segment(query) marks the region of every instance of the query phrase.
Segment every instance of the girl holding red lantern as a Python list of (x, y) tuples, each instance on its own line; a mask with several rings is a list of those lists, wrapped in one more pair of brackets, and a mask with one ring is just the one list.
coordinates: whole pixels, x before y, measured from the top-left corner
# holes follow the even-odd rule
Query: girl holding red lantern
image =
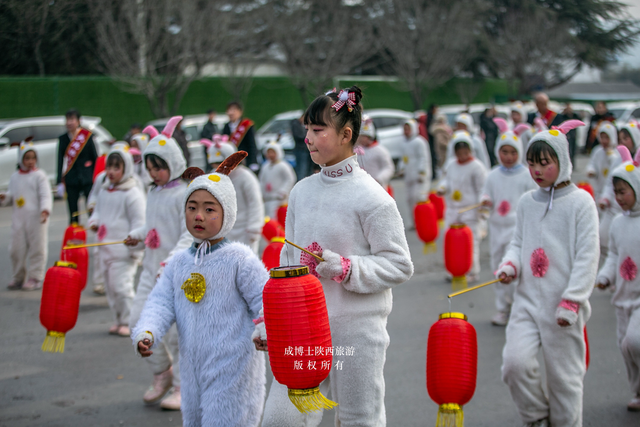
[(454, 146), (456, 160), (446, 162), (444, 178), (440, 182), (438, 188), (438, 194), (446, 197), (445, 228), (449, 228), (452, 224), (465, 223), (473, 232), (473, 262), (467, 277), (468, 282), (476, 281), (480, 272), (479, 249), (480, 239), (479, 214), (477, 209), (468, 210), (460, 215), (459, 210), (479, 204), (487, 173), (485, 166), (474, 157), (473, 143), (471, 135), (466, 131), (456, 131), (449, 144)]
[[(537, 133), (530, 141), (527, 156), (531, 176), (540, 188), (525, 194), (518, 203), (514, 236), (496, 275), (504, 283), (509, 283), (517, 277), (520, 281), (515, 291), (511, 315), (507, 326), (502, 369), (503, 379), (508, 386), (524, 423), (528, 425), (582, 426), (583, 380), (586, 370), (586, 347), (583, 330), (591, 312), (589, 300), (596, 278), (599, 254), (597, 210), (593, 199), (587, 192), (579, 190), (570, 180), (572, 170), (566, 133), (583, 123), (575, 119), (562, 123), (559, 127)], [(544, 393), (537, 356), (541, 347), (547, 375), (548, 396)]]
[[(303, 115), (308, 134), (305, 140), (313, 162), (323, 167), (321, 172), (298, 182), (291, 192), (286, 222), (286, 238), (321, 256), (324, 260), (319, 263), (311, 256), (289, 248), (281, 252), (281, 266), (299, 262), (306, 265), (320, 279), (325, 295), (333, 347), (353, 347), (352, 355), (343, 359), (334, 353), (334, 364), (327, 379), (320, 384), (321, 394), (340, 404), (336, 409), (336, 423), (345, 426), (380, 426), (386, 424), (384, 401), (385, 390), (383, 371), (389, 339), (386, 329), (387, 318), (392, 308), (392, 288), (408, 280), (414, 272), (401, 218), (394, 200), (376, 181), (359, 166), (353, 151), (361, 127), (362, 93), (357, 86), (337, 92), (333, 90), (315, 99)], [(322, 419), (322, 411), (302, 415), (289, 399), (287, 387), (274, 380), (267, 400), (262, 427), (317, 426)]]
[[(145, 251), (140, 278), (131, 308), (130, 324), (136, 325), (144, 304), (155, 285), (164, 265), (178, 250), (188, 248), (192, 242), (192, 238), (187, 229), (184, 217), (183, 199), (187, 186), (181, 177), (186, 167), (186, 160), (177, 142), (172, 136), (175, 126), (183, 118), (178, 116), (170, 119), (161, 133), (151, 126), (144, 129), (152, 138), (146, 147), (143, 156), (145, 164), (153, 183), (147, 197), (146, 220), (143, 226), (131, 231), (126, 240), (127, 246), (136, 246), (140, 243), (145, 244)], [(159, 403), (163, 409), (180, 410), (180, 387), (178, 338), (176, 329), (173, 325), (158, 345), (153, 357), (146, 360), (154, 376), (153, 383), (143, 396), (144, 403), (149, 404), (159, 402), (173, 385), (173, 393)]]
[(52, 199), (49, 181), (45, 173), (37, 168), (37, 155), (30, 137), (19, 145), (18, 158), (19, 169), (12, 174), (10, 178), (8, 192), (0, 195), (0, 202), (4, 205), (13, 204), (11, 242), (10, 247), (13, 278), (7, 289), (14, 290), (21, 289), (27, 291), (40, 289), (45, 273), (45, 266), (47, 259), (47, 242), (48, 218), (52, 208)]
[[(515, 229), (517, 204), (522, 195), (536, 187), (527, 168), (522, 165), (522, 142), (516, 134), (508, 129), (507, 122), (501, 118), (493, 118), (501, 132), (498, 137), (495, 148), (495, 155), (499, 162), (499, 166), (495, 167), (488, 175), (481, 200), (484, 206), (491, 209), (488, 221), (491, 253), (491, 271), (496, 271), (503, 257), (512, 238)], [(497, 283), (495, 287), (497, 313), (491, 320), (492, 324), (499, 326), (506, 326), (513, 301), (513, 293), (516, 283), (507, 286)]]
[(178, 252), (170, 259), (156, 285), (150, 294), (132, 334), (135, 351), (143, 357), (150, 356), (174, 322), (178, 329), (180, 348), (182, 414), (184, 426), (222, 426), (253, 427), (258, 425), (263, 408), (266, 382), (264, 354), (255, 350), (250, 338), (254, 327), (253, 318), (257, 318), (262, 305), (262, 291), (269, 277), (261, 261), (246, 244), (228, 241), (225, 236), (233, 228), (237, 211), (236, 194), (228, 173), (246, 157), (246, 152), (239, 152), (226, 159), (213, 174), (205, 174), (197, 168), (189, 168), (183, 176), (192, 180), (183, 197), (186, 225), (194, 240), (190, 248)]

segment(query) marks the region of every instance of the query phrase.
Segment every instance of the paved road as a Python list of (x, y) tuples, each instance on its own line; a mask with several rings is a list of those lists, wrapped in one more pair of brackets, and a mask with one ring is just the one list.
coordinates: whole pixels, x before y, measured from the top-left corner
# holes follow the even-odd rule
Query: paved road
[[(144, 407), (141, 397), (150, 380), (147, 367), (134, 355), (130, 340), (106, 334), (112, 320), (106, 299), (92, 294), (90, 285), (83, 293), (77, 326), (69, 333), (64, 354), (44, 354), (40, 349), (45, 332), (38, 320), (40, 292), (8, 292), (5, 287), (10, 278), (9, 247), (11, 210), (3, 207), (0, 216), (0, 427), (41, 426), (54, 427), (93, 426), (181, 426), (180, 413), (162, 411), (157, 407)], [(450, 284), (445, 283), (442, 254), (422, 255), (422, 246), (412, 231), (408, 236), (415, 265), (415, 275), (410, 281), (394, 290), (394, 309), (389, 318), (388, 329), (391, 339), (385, 371), (387, 424), (391, 426), (422, 426), (435, 424), (437, 407), (429, 398), (425, 384), (425, 355), (428, 330), (439, 314), (449, 309), (446, 294), (450, 292)], [(640, 415), (626, 412), (626, 403), (630, 397), (623, 362), (616, 345), (614, 313), (607, 294), (597, 293), (592, 297), (593, 314), (588, 326), (591, 348), (591, 365), (585, 380), (584, 426), (630, 427), (640, 425)], [(452, 309), (466, 313), (477, 331), (479, 346), (478, 384), (474, 398), (465, 408), (466, 426), (520, 426), (520, 421), (506, 387), (500, 380), (501, 351), (504, 343), (504, 329), (489, 325), (494, 311), (492, 289), (486, 288), (454, 299)], [(66, 205), (56, 201), (49, 231), (50, 254), (49, 266), (55, 261), (66, 224)], [(486, 238), (482, 246), (482, 280), (491, 279)], [(393, 181), (402, 215), (406, 215), (402, 182)], [(325, 414), (321, 426), (333, 426), (333, 413)]]

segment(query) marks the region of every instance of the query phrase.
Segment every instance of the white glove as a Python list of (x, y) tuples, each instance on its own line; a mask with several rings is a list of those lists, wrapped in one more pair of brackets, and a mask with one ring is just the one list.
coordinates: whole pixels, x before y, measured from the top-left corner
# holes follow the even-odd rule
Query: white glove
[(63, 198), (65, 194), (65, 185), (62, 183), (61, 183), (57, 185), (56, 189), (56, 193), (59, 198)]
[(350, 271), (345, 274), (344, 270), (343, 261), (349, 262), (338, 254), (328, 250), (323, 250), (322, 257), (324, 261), (319, 263), (316, 267), (316, 271), (321, 277), (334, 280), (341, 277), (340, 282), (346, 279)]
[(264, 341), (267, 341), (267, 337), (266, 328), (264, 321), (264, 312), (263, 308), (261, 308), (258, 319), (262, 319), (255, 326), (254, 331), (252, 334), (251, 338), (252, 342), (255, 338), (259, 338)]

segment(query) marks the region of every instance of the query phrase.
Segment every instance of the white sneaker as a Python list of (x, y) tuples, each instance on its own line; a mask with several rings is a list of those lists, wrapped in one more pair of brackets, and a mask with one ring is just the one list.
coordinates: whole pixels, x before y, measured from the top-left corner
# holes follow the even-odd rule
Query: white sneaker
[(476, 283), (478, 280), (478, 276), (469, 274), (471, 275), (469, 275), (466, 276), (467, 282), (468, 285)]
[(496, 326), (506, 326), (508, 322), (509, 318), (509, 313), (503, 312), (498, 312), (491, 318), (491, 323)]
[(152, 404), (156, 403), (161, 400), (172, 387), (172, 367), (167, 370), (159, 374), (154, 375), (154, 379), (152, 384), (149, 388), (144, 394), (143, 399), (146, 404)]
[(180, 388), (181, 387), (177, 386), (173, 388), (173, 392), (160, 403), (161, 408), (167, 410), (171, 410), (176, 411), (180, 410), (181, 402), (181, 395)]
[(41, 282), (38, 281), (34, 279), (29, 279), (23, 284), (22, 289), (24, 291), (32, 291), (39, 290), (42, 286)]
[(636, 395), (629, 403), (627, 406), (628, 411), (635, 412), (640, 412), (640, 395)]
[(104, 286), (104, 284), (96, 284), (93, 289), (93, 292), (96, 294), (100, 295), (104, 295), (106, 294)]

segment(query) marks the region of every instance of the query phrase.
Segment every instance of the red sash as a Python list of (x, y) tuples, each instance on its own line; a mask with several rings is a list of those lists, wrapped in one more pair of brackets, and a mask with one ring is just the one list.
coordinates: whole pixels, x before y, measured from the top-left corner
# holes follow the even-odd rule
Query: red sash
[(230, 142), (234, 144), (237, 147), (243, 139), (250, 127), (255, 124), (249, 119), (245, 119), (239, 123), (235, 131), (231, 137)]
[(66, 150), (63, 160), (63, 176), (65, 176), (71, 169), (75, 163), (79, 154), (83, 150), (91, 135), (91, 132), (85, 129), (81, 128), (80, 129), (75, 137), (69, 144)]

